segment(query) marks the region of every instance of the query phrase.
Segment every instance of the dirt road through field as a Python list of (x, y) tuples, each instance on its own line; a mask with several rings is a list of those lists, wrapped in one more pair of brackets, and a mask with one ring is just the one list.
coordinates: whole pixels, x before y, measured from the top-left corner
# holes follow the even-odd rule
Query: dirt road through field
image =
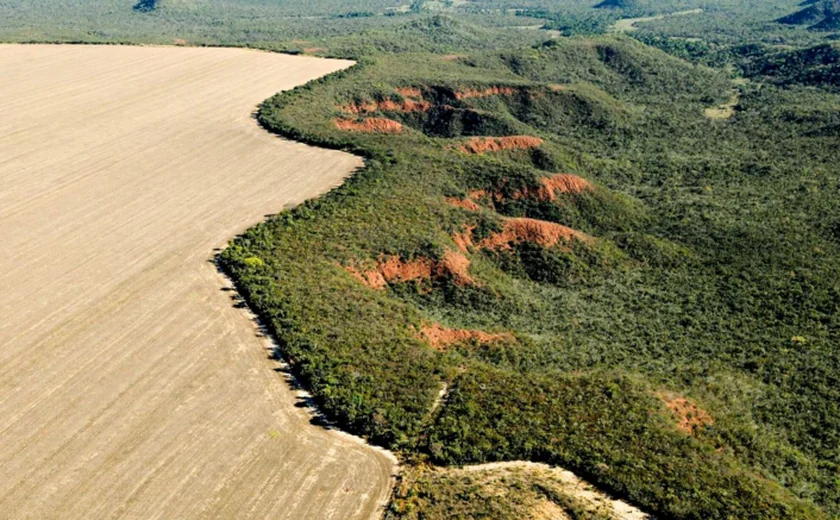
[(295, 407), (296, 398), (267, 356), (269, 347), (243, 309), (234, 308), (226, 283), (209, 260), (230, 237), (283, 207), (317, 195), (340, 183), (360, 162), (356, 157), (283, 141), (262, 131), (250, 116), (257, 104), (272, 94), (350, 65), (346, 62), (228, 49), (0, 45), (0, 370), (0, 516), (5, 519), (370, 518), (387, 496), (393, 464), (387, 456), (346, 436), (311, 425), (307, 409)]

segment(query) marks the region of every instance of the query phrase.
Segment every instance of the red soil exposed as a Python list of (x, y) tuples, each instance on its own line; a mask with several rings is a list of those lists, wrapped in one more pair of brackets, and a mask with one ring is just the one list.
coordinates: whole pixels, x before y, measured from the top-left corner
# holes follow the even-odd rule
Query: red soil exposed
[(470, 260), (460, 252), (452, 251), (447, 251), (438, 265), (437, 268), (439, 275), (451, 275), (456, 285), (469, 285), (475, 283), (469, 274)]
[[(482, 199), (491, 195), (487, 190), (473, 190), (468, 193), (468, 198), (474, 201)], [(492, 197), (495, 199), (499, 199), (501, 197), (500, 194), (496, 194)]]
[(475, 283), (469, 274), (470, 260), (461, 253), (454, 251), (447, 251), (442, 259), (438, 261), (422, 257), (407, 261), (402, 260), (399, 256), (381, 257), (378, 262), (375, 269), (362, 272), (352, 267), (344, 267), (348, 272), (364, 284), (373, 289), (383, 289), (390, 283), (430, 280), (451, 276), (456, 285), (466, 285)]
[[(527, 188), (516, 192), (511, 195), (512, 200), (533, 199), (544, 201), (556, 201), (559, 194), (578, 194), (595, 189), (590, 182), (578, 176), (570, 174), (558, 174), (551, 177), (539, 179), (540, 186), (536, 188)], [(505, 197), (500, 191), (491, 193), (486, 190), (474, 190), (469, 192), (466, 199), (461, 199), (450, 197), (446, 199), (449, 204), (476, 212), (482, 207), (475, 201), (488, 198), (496, 202), (502, 202)]]
[(510, 333), (499, 333), (495, 334), (474, 330), (469, 330), (447, 329), (438, 324), (431, 325), (422, 327), (420, 331), (421, 338), (427, 341), (434, 349), (442, 351), (449, 346), (474, 340), (482, 344), (491, 343), (495, 341), (504, 340), (514, 338)]
[(497, 152), (507, 150), (517, 150), (538, 148), (545, 142), (542, 139), (530, 136), (507, 136), (505, 137), (497, 137), (473, 138), (459, 147), (462, 152), (470, 154), (481, 154), (489, 152)]
[(570, 194), (578, 194), (592, 189), (592, 185), (586, 180), (578, 176), (569, 174), (558, 174), (551, 177), (540, 179), (540, 187), (535, 190), (524, 190), (513, 195), (513, 199), (534, 198), (541, 201), (556, 201), (558, 193)]
[(311, 54), (324, 53), (328, 51), (328, 49), (321, 47), (307, 47), (309, 48), (304, 48), (303, 51), (306, 54)]
[(472, 211), (479, 211), (481, 208), (477, 203), (470, 199), (462, 199), (454, 197), (447, 197), (446, 200), (447, 203), (453, 206)]
[(422, 99), (422, 92), (417, 89), (399, 89), (396, 91), (406, 98), (399, 102), (389, 99), (378, 101), (367, 101), (360, 104), (354, 103), (339, 107), (343, 111), (355, 115), (371, 113), (379, 111), (408, 113), (428, 111), (432, 106), (430, 103)]
[(387, 282), (381, 273), (377, 270), (373, 270), (362, 272), (355, 268), (350, 266), (345, 266), (344, 269), (363, 284), (375, 290), (383, 289), (387, 286)]
[(592, 238), (585, 234), (560, 224), (529, 218), (512, 218), (507, 220), (502, 231), (480, 241), (477, 245), (482, 248), (495, 250), (510, 248), (511, 244), (530, 242), (546, 248), (552, 247), (561, 243), (566, 243), (576, 240), (583, 242), (591, 242)]
[(466, 252), (473, 247), (494, 250), (509, 249), (514, 244), (530, 242), (546, 248), (553, 247), (561, 243), (565, 244), (575, 240), (587, 243), (591, 243), (594, 239), (586, 234), (559, 224), (530, 218), (511, 218), (506, 220), (502, 231), (494, 234), (476, 243), (473, 238), (474, 226), (467, 226), (462, 232), (453, 234), (452, 238), (456, 245), (461, 251)]
[(454, 234), (452, 238), (458, 248), (463, 252), (467, 252), (470, 247), (474, 246), (473, 235), (474, 229), (475, 231), (475, 226), (467, 226), (462, 232)]
[(419, 88), (413, 87), (405, 87), (401, 88), (397, 88), (395, 91), (404, 97), (408, 98), (421, 99), (423, 98), (423, 93)]
[(558, 174), (548, 178), (544, 178), (540, 180), (542, 186), (547, 192), (546, 196), (553, 200), (557, 193), (571, 193), (578, 194), (592, 189), (592, 185), (586, 180), (578, 176), (570, 174)]
[(384, 279), (389, 282), (404, 282), (418, 280), (427, 280), (431, 278), (434, 268), (434, 264), (429, 258), (418, 258), (408, 262), (403, 261), (399, 256), (392, 256), (379, 262), (377, 269)]
[(335, 119), (334, 123), (337, 128), (341, 130), (364, 133), (375, 133), (398, 134), (402, 133), (404, 127), (400, 123), (389, 119), (381, 118), (367, 118), (362, 120), (342, 119)]
[(466, 89), (458, 91), (455, 94), (456, 99), (461, 100), (473, 98), (483, 98), (502, 95), (512, 95), (516, 93), (516, 88), (495, 86), (481, 90), (475, 89)]
[(695, 403), (688, 399), (681, 397), (671, 397), (667, 395), (660, 395), (659, 397), (671, 411), (677, 421), (676, 425), (679, 430), (692, 435), (696, 429), (714, 425), (714, 420), (710, 414), (701, 408)]

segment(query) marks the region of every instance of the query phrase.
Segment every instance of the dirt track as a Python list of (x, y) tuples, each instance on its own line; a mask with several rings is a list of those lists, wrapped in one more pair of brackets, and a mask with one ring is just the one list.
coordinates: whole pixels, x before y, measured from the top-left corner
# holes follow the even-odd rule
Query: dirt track
[(249, 116), (256, 105), (271, 94), (350, 65), (346, 62), (283, 56), (244, 50), (63, 46), (0, 46), (0, 377), (0, 515), (4, 518), (179, 518), (369, 518), (387, 496), (393, 464), (386, 456), (343, 435), (316, 428), (267, 357), (268, 344), (243, 310), (234, 308), (225, 282), (209, 261), (229, 237), (285, 206), (314, 196), (337, 184), (360, 163), (355, 157), (282, 141), (263, 132)]

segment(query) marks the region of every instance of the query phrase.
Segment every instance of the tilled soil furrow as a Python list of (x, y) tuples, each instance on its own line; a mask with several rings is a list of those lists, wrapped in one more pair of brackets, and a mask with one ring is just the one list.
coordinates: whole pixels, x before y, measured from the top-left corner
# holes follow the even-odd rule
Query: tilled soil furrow
[(378, 514), (389, 493), (393, 459), (349, 436), (312, 425), (310, 411), (295, 406), (299, 398), (275, 370), (269, 340), (261, 336), (248, 311), (234, 307), (228, 282), (214, 267), (212, 254), (230, 238), (272, 213), (320, 194), (341, 183), (361, 163), (357, 157), (288, 142), (262, 132), (250, 115), (257, 105), (272, 94), (349, 66), (349, 62), (302, 58), (234, 49), (0, 45), (0, 151), (0, 248), (0, 284), (5, 290), (0, 306), (0, 509), (8, 519), (157, 518), (369, 518)]

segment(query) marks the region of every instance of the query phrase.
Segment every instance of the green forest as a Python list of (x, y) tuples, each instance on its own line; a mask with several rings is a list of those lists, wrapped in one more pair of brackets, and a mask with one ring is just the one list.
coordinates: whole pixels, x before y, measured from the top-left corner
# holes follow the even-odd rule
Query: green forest
[[(840, 517), (840, 166), (840, 49), (833, 2), (735, 0), (475, 1), (464, 2), (207, 0), (200, 8), (174, 0), (147, 3), (77, 0), (70, 15), (45, 0), (0, 0), (0, 39), (13, 41), (139, 42), (244, 45), (285, 52), (355, 58), (357, 66), (271, 98), (260, 107), (257, 120), (265, 129), (290, 139), (362, 155), (367, 164), (338, 189), (249, 229), (220, 254), (220, 263), (278, 342), (278, 350), (332, 423), (398, 453), (406, 475), (387, 513), (388, 518), (451, 518), (453, 500), (460, 501), (457, 518), (521, 518), (518, 501), (488, 509), (486, 496), (454, 478), (417, 478), (430, 468), (520, 459), (560, 466), (661, 519), (824, 519)], [(513, 485), (527, 495), (546, 494), (538, 482), (518, 477)], [(657, 17), (625, 31), (614, 30), (619, 19)]]

